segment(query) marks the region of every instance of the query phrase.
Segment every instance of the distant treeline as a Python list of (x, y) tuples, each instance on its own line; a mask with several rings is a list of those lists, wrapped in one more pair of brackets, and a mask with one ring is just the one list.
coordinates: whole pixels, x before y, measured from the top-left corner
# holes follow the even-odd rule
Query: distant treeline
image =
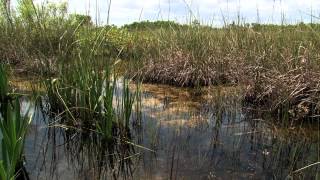
[[(211, 29), (232, 28), (243, 28), (243, 27), (247, 28), (251, 28), (255, 30), (265, 30), (270, 29), (268, 30), (283, 28), (290, 28), (294, 29), (299, 28), (306, 28), (311, 27), (314, 29), (320, 29), (320, 24), (316, 23), (306, 23), (302, 22), (295, 24), (269, 24), (251, 23), (247, 23), (237, 24), (233, 22), (229, 24), (227, 24), (219, 28), (214, 26), (200, 24), (199, 21), (195, 20), (188, 24), (181, 24), (177, 22), (173, 21), (167, 21), (163, 20), (155, 21), (145, 21), (135, 22), (128, 24), (126, 24), (120, 27), (118, 27), (114, 25), (106, 25), (101, 27), (111, 27), (116, 28), (125, 29), (129, 31), (154, 30), (157, 29), (170, 29), (168, 28), (175, 29), (179, 28), (198, 27)], [(95, 26), (95, 24), (92, 20), (90, 16), (78, 14), (71, 14), (69, 17), (70, 21), (71, 20), (75, 23), (91, 26)]]
[[(183, 28), (192, 26), (196, 26), (204, 28), (207, 28), (218, 29), (218, 27), (207, 25), (203, 25), (201, 24), (197, 21), (193, 21), (192, 23), (186, 24), (181, 24), (174, 21), (162, 21), (164, 20), (158, 21), (150, 21), (146, 20), (148, 21), (134, 22), (130, 24), (123, 25), (122, 28), (132, 31), (133, 30), (141, 30), (150, 29), (150, 30), (163, 28), (164, 29), (171, 28), (175, 29), (176, 28)], [(319, 28), (320, 30), (320, 24), (316, 23), (309, 23), (299, 22), (301, 23), (293, 24), (266, 24), (252, 23), (248, 23), (238, 24), (232, 23), (225, 25), (220, 28), (226, 28), (249, 27), (256, 30), (265, 29), (283, 28), (286, 27), (290, 28), (305, 27)]]
[(142, 21), (140, 22), (136, 22), (129, 24), (124, 25), (123, 28), (130, 30), (139, 30), (150, 29), (167, 28), (176, 28), (185, 25), (182, 25), (173, 21), (153, 21), (155, 22), (149, 21)]

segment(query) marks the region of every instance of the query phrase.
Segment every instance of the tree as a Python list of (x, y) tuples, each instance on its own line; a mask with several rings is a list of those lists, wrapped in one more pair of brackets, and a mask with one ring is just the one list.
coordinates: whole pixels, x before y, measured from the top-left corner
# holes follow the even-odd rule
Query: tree
[(71, 13), (70, 18), (72, 22), (72, 23), (79, 24), (87, 26), (91, 26), (93, 25), (92, 21), (91, 16), (79, 14), (72, 14)]
[(200, 26), (200, 24), (199, 20), (195, 19), (192, 21), (192, 26)]

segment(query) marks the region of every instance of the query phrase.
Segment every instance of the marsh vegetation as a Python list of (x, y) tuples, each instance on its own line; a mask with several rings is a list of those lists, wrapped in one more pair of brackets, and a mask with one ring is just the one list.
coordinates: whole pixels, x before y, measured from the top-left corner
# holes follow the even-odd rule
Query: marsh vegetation
[[(19, 0), (16, 8), (10, 9), (3, 0), (1, 4), (0, 29), (0, 131), (1, 137), (0, 176), (3, 180), (18, 178), (43, 179), (181, 179), (200, 177), (205, 179), (226, 178), (295, 178), (306, 179), (319, 178), (320, 80), (320, 35), (320, 25), (315, 23), (290, 25), (248, 24), (239, 20), (219, 28), (200, 24), (196, 20), (186, 25), (170, 21), (138, 22), (120, 27), (109, 25), (104, 26), (93, 23), (90, 16), (67, 13), (67, 4), (52, 4), (36, 5), (30, 0)], [(23, 76), (30, 77), (28, 81), (32, 88), (22, 93), (14, 79)]]

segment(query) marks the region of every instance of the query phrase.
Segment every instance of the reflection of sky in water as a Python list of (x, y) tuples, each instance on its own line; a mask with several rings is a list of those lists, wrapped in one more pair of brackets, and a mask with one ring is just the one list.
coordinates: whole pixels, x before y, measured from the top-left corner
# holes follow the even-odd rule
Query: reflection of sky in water
[[(132, 157), (135, 168), (133, 179), (187, 179), (199, 177), (203, 179), (214, 179), (218, 177), (224, 179), (273, 178), (273, 174), (281, 179), (287, 177), (289, 170), (297, 169), (317, 160), (317, 143), (302, 136), (286, 136), (280, 133), (276, 134), (272, 127), (264, 123), (252, 120), (254, 118), (242, 111), (236, 90), (213, 89), (209, 95), (194, 97), (190, 91), (164, 86), (143, 85), (144, 90), (141, 113), (142, 124), (141, 128), (132, 127), (133, 142), (156, 151), (155, 154), (140, 148), (136, 148), (136, 155)], [(26, 140), (25, 150), (26, 154), (26, 166), (32, 179), (93, 179), (94, 169), (88, 164), (90, 157), (90, 151), (86, 152), (69, 151), (63, 146), (66, 135), (57, 128), (53, 132), (49, 132), (45, 125), (45, 121), (40, 112), (36, 110), (35, 120), (31, 126), (29, 134)], [(316, 169), (312, 168), (304, 173), (306, 179), (314, 175)], [(132, 121), (136, 121), (138, 114), (133, 109)], [(25, 100), (22, 107), (27, 108), (28, 104)], [(72, 160), (73, 155), (76, 159)]]

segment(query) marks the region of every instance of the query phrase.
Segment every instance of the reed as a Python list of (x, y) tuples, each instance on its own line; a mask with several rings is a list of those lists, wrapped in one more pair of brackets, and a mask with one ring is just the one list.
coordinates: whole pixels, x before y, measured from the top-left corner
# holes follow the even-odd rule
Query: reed
[[(125, 129), (129, 127), (129, 121), (135, 96), (129, 89), (129, 81), (124, 77), (123, 84), (119, 83), (119, 78), (114, 68), (118, 61), (110, 57), (106, 57), (98, 52), (104, 48), (100, 44), (107, 38), (102, 34), (108, 29), (102, 29), (92, 37), (86, 37), (94, 40), (89, 40), (83, 37), (81, 41), (74, 42), (77, 48), (75, 49), (74, 54), (69, 61), (60, 60), (55, 78), (49, 78), (44, 81), (44, 86), (48, 95), (51, 111), (62, 116), (63, 123), (83, 130), (91, 129), (100, 133), (104, 137), (108, 139), (112, 138), (113, 128)], [(123, 92), (119, 93), (119, 88), (123, 88)], [(92, 43), (83, 44), (83, 41)]]

